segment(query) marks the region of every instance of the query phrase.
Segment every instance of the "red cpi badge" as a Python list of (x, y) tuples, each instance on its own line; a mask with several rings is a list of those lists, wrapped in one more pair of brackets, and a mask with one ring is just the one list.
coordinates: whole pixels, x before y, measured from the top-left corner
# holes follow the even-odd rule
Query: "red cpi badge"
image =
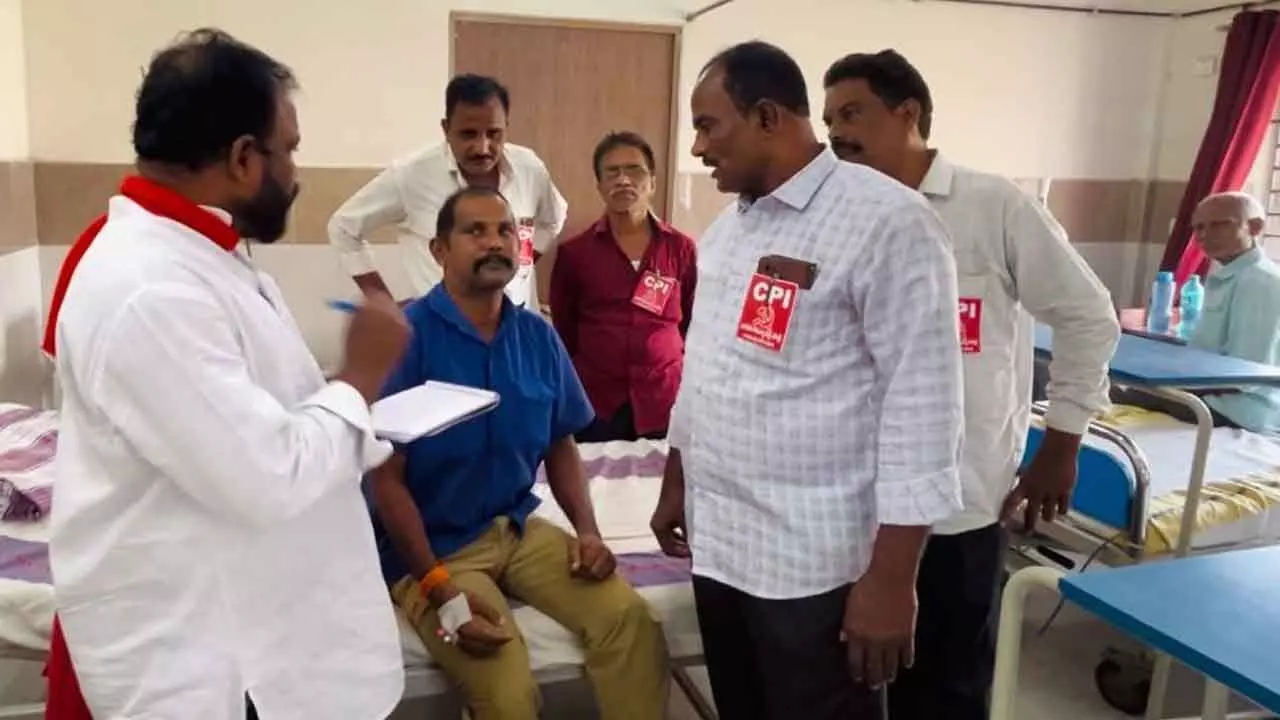
[(975, 354), (981, 352), (981, 328), (982, 300), (978, 298), (959, 298), (959, 321), (962, 352), (966, 354)]
[(517, 236), (519, 244), (518, 251), (518, 262), (521, 267), (533, 266), (534, 262), (534, 246), (535, 226), (532, 219), (522, 219), (517, 226)]
[(737, 330), (737, 338), (775, 352), (781, 351), (786, 341), (798, 297), (799, 287), (796, 283), (754, 272), (748, 285)]
[(643, 273), (633, 292), (632, 304), (655, 315), (661, 315), (664, 311), (677, 282), (674, 278), (665, 278), (651, 270)]

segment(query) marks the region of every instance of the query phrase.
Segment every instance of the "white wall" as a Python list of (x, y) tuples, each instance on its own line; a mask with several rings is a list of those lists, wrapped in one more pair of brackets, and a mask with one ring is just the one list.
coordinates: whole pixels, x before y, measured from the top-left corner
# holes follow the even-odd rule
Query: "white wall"
[(27, 158), (29, 147), (27, 117), (26, 82), (26, 69), (24, 51), (22, 0), (0, 0), (0, 159)]
[[(0, 248), (0, 399), (35, 404), (41, 401), (48, 369), (38, 348), (41, 307), (41, 289), (38, 251), (34, 244), (36, 237), (17, 238), (26, 249)], [(0, 172), (9, 173), (11, 161), (25, 161), (29, 154), (26, 81), (21, 0), (0, 0), (0, 164)], [(12, 177), (0, 183), (0, 192), (11, 193), (13, 184), (26, 181), (26, 176), (15, 172)], [(15, 219), (0, 211), (0, 223), (18, 225)], [(12, 207), (7, 197), (0, 207)]]
[[(935, 104), (935, 143), (959, 161), (1015, 177), (1061, 177), (1111, 179), (1147, 178), (1153, 139), (1151, 122), (1158, 96), (1162, 42), (1168, 23), (1158, 19), (1067, 13), (1003, 7), (859, 0), (738, 0), (688, 25), (685, 35), (682, 87), (687, 98), (700, 68), (716, 51), (741, 40), (757, 37), (789, 49), (804, 69), (810, 86), (811, 104), (819, 116), (822, 105), (821, 75), (832, 62), (847, 53), (896, 48), (917, 66), (931, 86)], [(693, 140), (686, 110), (680, 136), (681, 150), (687, 149)], [(694, 169), (699, 163), (684, 153), (685, 168)]]
[(30, 98), (33, 156), (43, 160), (131, 162), (127, 131), (132, 118), (132, 99), (143, 67), (151, 54), (181, 31), (214, 24), (268, 51), (294, 68), (304, 86), (299, 102), (304, 139), (297, 160), (307, 166), (379, 165), (436, 137), (449, 70), (448, 16), (451, 10), (675, 23), (681, 15), (660, 0), (629, 2), (618, 0), (453, 0), (378, 0), (370, 4), (272, 0), (268, 10), (260, 0), (221, 0), (206, 3), (111, 0), (111, 33), (92, 22), (66, 22), (101, 10), (97, 0), (27, 0), (28, 75), (41, 90)]
[[(687, 98), (701, 66), (726, 45), (758, 36), (792, 51), (807, 73), (815, 115), (822, 104), (821, 74), (832, 61), (849, 52), (897, 48), (921, 68), (936, 95), (935, 143), (960, 162), (1016, 177), (1091, 180), (1185, 179), (1211, 105), (1217, 70), (1198, 76), (1196, 58), (1219, 54), (1224, 35), (1214, 29), (1231, 14), (1182, 21), (895, 0), (737, 0), (684, 26), (678, 152), (682, 172), (704, 171), (687, 152), (691, 142)], [(288, 62), (300, 75), (303, 140), (298, 162), (313, 166), (378, 166), (407, 150), (437, 139), (443, 89), (449, 75), (448, 17), (450, 10), (655, 23), (679, 23), (681, 0), (379, 0), (373, 5), (273, 0), (267, 13), (261, 0), (220, 0), (202, 3), (113, 0), (111, 33), (89, 22), (66, 22), (100, 10), (94, 0), (26, 0), (24, 18), (28, 123), (0, 141), (20, 145), (41, 161), (124, 163), (132, 160), (128, 140), (134, 92), (147, 57), (181, 31), (208, 24), (222, 27)], [(262, 251), (261, 262), (276, 274), (323, 362), (334, 361), (342, 320), (324, 309), (323, 298), (352, 292), (327, 246), (291, 245)], [(1160, 253), (1154, 245), (1086, 242), (1079, 247), (1123, 303), (1133, 302)], [(38, 255), (45, 293), (65, 248), (44, 247)], [(393, 264), (394, 249), (378, 249)], [(0, 90), (6, 66), (0, 59)]]
[(1170, 34), (1170, 53), (1159, 116), (1161, 128), (1159, 154), (1152, 174), (1155, 178), (1185, 180), (1190, 173), (1211, 113), (1218, 79), (1219, 63), (1227, 34), (1220, 28), (1230, 22), (1233, 12), (1224, 12), (1188, 18), (1173, 24)]
[[(692, 22), (684, 32), (682, 83), (686, 98), (699, 68), (714, 52), (733, 42), (760, 36), (793, 51), (808, 75), (816, 109), (821, 107), (820, 74), (832, 60), (850, 51), (898, 47), (922, 69), (937, 94), (937, 142), (961, 160), (1020, 177), (1147, 178), (1165, 22), (982, 6), (855, 0), (739, 0)], [(322, 11), (306, 0), (275, 0), (267, 14), (258, 0), (220, 0), (216, 3), (160, 3), (149, 0), (114, 0), (112, 24), (129, 32), (103, 32), (95, 23), (67, 23), (98, 5), (90, 0), (36, 0), (27, 3), (28, 76), (41, 91), (30, 96), (31, 146), (34, 157), (47, 160), (129, 162), (128, 129), (140, 65), (179, 30), (213, 23), (265, 48), (292, 65), (301, 77), (304, 139), (298, 161), (311, 165), (375, 165), (436, 137), (442, 92), (448, 76), (448, 7), (466, 10), (672, 23), (679, 15), (660, 0), (600, 3), (589, 0), (468, 0), (436, 3), (419, 0), (379, 0), (376, 12), (355, 3), (324, 4)], [(690, 143), (687, 108), (682, 106), (680, 152), (683, 169), (699, 168), (686, 151)]]
[[(1219, 12), (1183, 19), (1171, 24), (1166, 49), (1166, 60), (1160, 95), (1159, 110), (1154, 117), (1157, 146), (1149, 176), (1158, 180), (1185, 182), (1190, 175), (1212, 111), (1218, 82), (1221, 57), (1226, 38), (1226, 28), (1237, 10), (1232, 8)], [(1140, 301), (1145, 298), (1153, 281), (1164, 250), (1163, 245), (1145, 245), (1134, 262), (1133, 300)], [(1170, 222), (1166, 232), (1173, 228)]]

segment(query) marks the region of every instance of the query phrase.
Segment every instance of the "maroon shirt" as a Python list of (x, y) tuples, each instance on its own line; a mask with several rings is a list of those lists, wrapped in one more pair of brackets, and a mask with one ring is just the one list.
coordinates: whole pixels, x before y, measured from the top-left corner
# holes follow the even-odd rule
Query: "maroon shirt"
[[(696, 283), (696, 251), (693, 239), (654, 218), (655, 235), (636, 270), (617, 243), (605, 218), (559, 247), (550, 283), (551, 318), (570, 354), (599, 419), (611, 419), (624, 403), (631, 403), (638, 435), (666, 431), (683, 369), (684, 337), (691, 315)], [(660, 314), (652, 312), (631, 303), (637, 287), (646, 270), (676, 282)]]

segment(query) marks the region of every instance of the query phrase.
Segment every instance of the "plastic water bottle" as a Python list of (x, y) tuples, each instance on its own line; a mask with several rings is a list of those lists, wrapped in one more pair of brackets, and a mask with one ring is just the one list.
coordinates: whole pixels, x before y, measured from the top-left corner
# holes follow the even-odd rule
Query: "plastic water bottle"
[(1171, 325), (1175, 286), (1174, 273), (1167, 271), (1162, 271), (1157, 274), (1152, 290), (1147, 316), (1147, 329), (1153, 333), (1168, 333)]
[(1184, 338), (1189, 338), (1193, 333), (1202, 313), (1204, 298), (1204, 288), (1198, 275), (1193, 274), (1183, 285), (1180, 292), (1180, 318), (1179, 335)]

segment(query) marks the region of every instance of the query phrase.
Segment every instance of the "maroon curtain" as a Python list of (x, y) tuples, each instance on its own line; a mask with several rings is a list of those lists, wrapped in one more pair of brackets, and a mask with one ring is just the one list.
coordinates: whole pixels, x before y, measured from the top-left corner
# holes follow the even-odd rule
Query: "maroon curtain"
[(1161, 269), (1176, 271), (1177, 282), (1181, 283), (1192, 274), (1204, 272), (1208, 262), (1196, 243), (1192, 242), (1191, 217), (1196, 206), (1206, 196), (1219, 192), (1239, 190), (1246, 181), (1255, 162), (1280, 99), (1280, 11), (1243, 11), (1235, 16), (1226, 40), (1213, 112), (1206, 130), (1161, 263)]

